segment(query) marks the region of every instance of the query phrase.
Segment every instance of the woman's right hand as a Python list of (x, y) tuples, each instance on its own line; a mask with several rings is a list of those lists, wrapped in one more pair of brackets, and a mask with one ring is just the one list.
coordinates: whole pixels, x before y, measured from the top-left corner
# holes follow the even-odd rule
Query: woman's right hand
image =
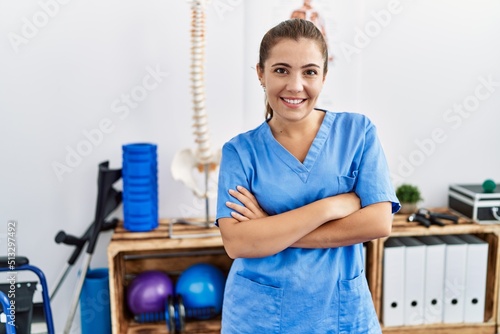
[(267, 217), (268, 215), (260, 206), (257, 200), (253, 194), (248, 190), (242, 186), (237, 186), (236, 190), (230, 189), (229, 191), (230, 195), (242, 203), (243, 205), (238, 204), (233, 202), (227, 202), (226, 205), (233, 210), (234, 210), (231, 214), (231, 216), (240, 222), (255, 219)]

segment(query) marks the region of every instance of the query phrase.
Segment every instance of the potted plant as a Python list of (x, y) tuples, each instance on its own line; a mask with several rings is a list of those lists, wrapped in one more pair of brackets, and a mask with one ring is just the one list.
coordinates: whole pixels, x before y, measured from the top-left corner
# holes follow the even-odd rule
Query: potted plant
[(417, 208), (417, 203), (424, 199), (421, 196), (420, 190), (417, 186), (409, 184), (401, 184), (396, 190), (396, 195), (401, 204), (401, 208), (399, 213), (405, 214), (409, 214), (415, 212)]

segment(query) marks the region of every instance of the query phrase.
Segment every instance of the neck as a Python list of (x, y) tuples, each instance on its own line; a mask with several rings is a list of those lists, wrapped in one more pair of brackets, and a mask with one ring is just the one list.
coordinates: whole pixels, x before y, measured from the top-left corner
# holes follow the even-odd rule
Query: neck
[(314, 109), (306, 118), (296, 121), (289, 121), (276, 117), (276, 115), (269, 121), (269, 125), (275, 138), (276, 137), (301, 138), (309, 135), (312, 133), (315, 135), (320, 127), (324, 117), (325, 112), (318, 110)]

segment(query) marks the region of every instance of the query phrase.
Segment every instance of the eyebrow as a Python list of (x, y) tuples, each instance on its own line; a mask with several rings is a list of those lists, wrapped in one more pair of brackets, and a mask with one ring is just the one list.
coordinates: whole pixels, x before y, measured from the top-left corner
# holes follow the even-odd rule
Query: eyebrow
[[(276, 63), (271, 66), (271, 67), (275, 67), (280, 66), (289, 68), (293, 67), (286, 63)], [(313, 67), (320, 68), (320, 66), (316, 64), (312, 63), (307, 64), (300, 67), (302, 68), (306, 68)]]

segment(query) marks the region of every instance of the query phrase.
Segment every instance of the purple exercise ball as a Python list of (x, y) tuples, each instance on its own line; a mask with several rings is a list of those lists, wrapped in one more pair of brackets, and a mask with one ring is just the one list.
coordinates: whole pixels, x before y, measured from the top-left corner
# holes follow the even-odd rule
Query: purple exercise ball
[(141, 273), (134, 278), (127, 289), (127, 303), (130, 310), (134, 315), (151, 312), (161, 312), (165, 310), (165, 306), (168, 296), (173, 294), (174, 288), (173, 282), (169, 276), (162, 271), (150, 270)]

